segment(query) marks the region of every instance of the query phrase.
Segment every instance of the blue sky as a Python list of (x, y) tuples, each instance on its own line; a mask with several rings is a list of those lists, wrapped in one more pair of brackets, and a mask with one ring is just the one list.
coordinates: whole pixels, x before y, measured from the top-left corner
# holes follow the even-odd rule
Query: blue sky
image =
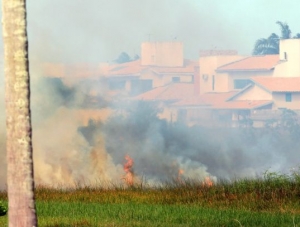
[(280, 34), (280, 30), (275, 21), (279, 20), (288, 23), (293, 33), (300, 32), (300, 15), (299, 11), (300, 1), (294, 0), (183, 0), (37, 0), (28, 0), (27, 6), (28, 14), (28, 27), (30, 56), (41, 61), (80, 62), (104, 62), (114, 60), (123, 50), (131, 55), (140, 54), (140, 44), (144, 41), (170, 41), (174, 40), (183, 41), (185, 58), (197, 59), (199, 49), (236, 49), (240, 54), (247, 55), (251, 54), (254, 43), (259, 38), (266, 38), (273, 32)]

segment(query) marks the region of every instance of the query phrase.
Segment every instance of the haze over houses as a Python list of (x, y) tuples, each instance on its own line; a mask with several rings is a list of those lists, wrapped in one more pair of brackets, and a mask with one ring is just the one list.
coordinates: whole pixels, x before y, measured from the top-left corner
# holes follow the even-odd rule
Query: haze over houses
[(115, 97), (132, 101), (156, 102), (163, 110), (159, 117), (165, 118), (170, 121), (182, 121), (190, 125), (224, 125), (232, 127), (251, 126), (262, 127), (271, 119), (276, 119), (286, 110), (291, 110), (295, 113), (300, 112), (300, 39), (285, 39), (280, 41), (280, 53), (276, 55), (242, 56), (233, 50), (210, 50), (200, 51), (198, 60), (183, 59), (183, 44), (179, 42), (146, 42), (141, 44), (141, 58), (134, 61), (118, 64), (100, 64), (96, 65), (82, 64), (75, 65), (45, 64), (44, 73), (48, 78), (60, 78), (66, 84), (78, 84), (84, 88), (86, 95), (96, 102), (103, 96), (111, 97), (112, 101)]

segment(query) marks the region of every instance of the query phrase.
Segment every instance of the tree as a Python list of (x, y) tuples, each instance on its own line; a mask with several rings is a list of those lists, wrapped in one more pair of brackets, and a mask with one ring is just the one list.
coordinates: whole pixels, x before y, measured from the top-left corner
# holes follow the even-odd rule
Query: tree
[(278, 54), (279, 52), (279, 36), (274, 33), (273, 33), (267, 38), (268, 39), (262, 38), (256, 41), (253, 53), (253, 55), (261, 55)]
[(26, 11), (26, 0), (2, 0), (2, 14), (4, 50), (5, 76), (5, 96), (7, 144), (7, 187), (9, 204), (8, 209), (9, 226), (14, 227), (24, 226), (28, 227), (37, 226), (37, 221), (35, 205), (34, 190), (33, 164), (32, 153), (32, 133), (31, 122), (30, 99), (30, 84), (28, 56), (28, 51)]
[(141, 59), (139, 58), (141, 57), (137, 54), (135, 54), (134, 58), (133, 56), (133, 61)]
[(122, 52), (119, 56), (115, 61), (115, 62), (119, 64), (132, 61), (130, 56), (125, 52)]
[[(255, 42), (253, 53), (253, 55), (266, 55), (279, 54), (279, 40), (282, 39), (290, 39), (291, 37), (291, 31), (287, 23), (281, 22), (282, 21), (277, 21), (276, 24), (278, 24), (280, 28), (281, 32), (281, 36), (279, 37), (277, 34), (273, 33), (267, 38), (263, 38), (259, 39)], [(298, 33), (292, 38), (300, 38), (300, 34)]]
[(300, 33), (298, 33), (292, 38), (297, 39), (299, 39), (300, 37)]
[(291, 31), (287, 23), (284, 23), (280, 21), (277, 21), (276, 24), (278, 24), (280, 27), (281, 33), (281, 37), (279, 38), (283, 39), (287, 39), (291, 38)]

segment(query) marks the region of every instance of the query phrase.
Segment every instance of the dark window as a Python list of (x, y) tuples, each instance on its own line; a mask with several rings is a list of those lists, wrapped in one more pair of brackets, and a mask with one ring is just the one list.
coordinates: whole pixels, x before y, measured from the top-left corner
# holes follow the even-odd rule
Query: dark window
[(242, 89), (248, 85), (252, 83), (249, 79), (237, 79), (235, 80), (234, 81), (234, 89)]
[(284, 60), (288, 60), (287, 59), (288, 55), (287, 57), (287, 52), (284, 52)]
[(152, 87), (152, 80), (140, 80), (136, 79), (138, 80), (132, 80), (131, 83), (131, 95), (135, 95), (143, 93), (152, 89), (153, 85)]
[(126, 81), (109, 81), (109, 86), (110, 90), (120, 90), (125, 89), (125, 85)]
[(180, 109), (179, 108), (177, 121), (181, 122), (185, 122), (187, 117), (187, 110), (185, 109)]
[(212, 89), (214, 92), (215, 84), (215, 76), (213, 74), (212, 79)]
[(292, 94), (291, 93), (287, 93), (286, 92), (285, 97), (286, 102), (292, 102)]
[(172, 82), (176, 83), (180, 82), (180, 77), (172, 77)]

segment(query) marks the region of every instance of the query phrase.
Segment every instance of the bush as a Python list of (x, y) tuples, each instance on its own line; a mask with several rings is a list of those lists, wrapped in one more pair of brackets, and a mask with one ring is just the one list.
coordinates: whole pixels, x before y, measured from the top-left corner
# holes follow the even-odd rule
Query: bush
[(0, 216), (2, 216), (6, 215), (7, 211), (7, 209), (3, 204), (1, 200), (0, 202)]

